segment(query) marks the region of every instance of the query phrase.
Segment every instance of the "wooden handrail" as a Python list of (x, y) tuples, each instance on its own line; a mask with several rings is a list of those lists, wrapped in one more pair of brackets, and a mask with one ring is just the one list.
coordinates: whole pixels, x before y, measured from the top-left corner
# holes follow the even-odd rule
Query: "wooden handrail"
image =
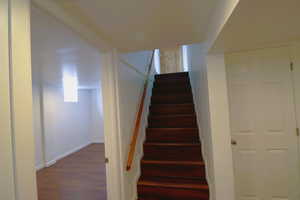
[(145, 81), (142, 95), (139, 106), (138, 112), (136, 118), (135, 125), (133, 133), (131, 140), (127, 163), (126, 170), (128, 171), (131, 169), (134, 158), (135, 151), (136, 149), (136, 145), (139, 134), (141, 119), (143, 112), (144, 104), (147, 90), (149, 81), (149, 77), (151, 72), (152, 64), (153, 66), (154, 55), (155, 51), (153, 51), (152, 55), (148, 69), (147, 73), (147, 77)]

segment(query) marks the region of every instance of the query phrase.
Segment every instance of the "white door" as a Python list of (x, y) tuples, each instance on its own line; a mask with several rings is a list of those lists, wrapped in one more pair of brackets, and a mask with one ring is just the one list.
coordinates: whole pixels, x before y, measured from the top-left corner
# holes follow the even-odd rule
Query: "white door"
[(276, 48), (251, 52), (233, 54), (226, 56), (226, 61), (228, 78), (230, 109), (231, 127), (233, 155), (235, 176), (236, 196), (236, 200), (299, 200), (299, 193), (300, 189), (299, 180), (299, 161), (296, 129), (295, 108), (293, 93), (292, 77), (290, 69), (290, 65), (289, 52), (287, 48)]

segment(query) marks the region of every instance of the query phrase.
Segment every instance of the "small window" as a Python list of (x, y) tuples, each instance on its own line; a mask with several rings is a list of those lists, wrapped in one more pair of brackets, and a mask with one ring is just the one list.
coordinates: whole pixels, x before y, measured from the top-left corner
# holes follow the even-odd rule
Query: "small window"
[(154, 64), (157, 74), (160, 74), (160, 53), (159, 49), (155, 49), (154, 56)]
[(182, 55), (183, 67), (184, 71), (188, 72), (186, 71), (190, 70), (188, 68), (188, 50), (187, 45), (183, 45), (182, 48)]
[(78, 102), (78, 81), (77, 76), (70, 75), (68, 74), (64, 74), (63, 79), (63, 86), (64, 98), (64, 102)]

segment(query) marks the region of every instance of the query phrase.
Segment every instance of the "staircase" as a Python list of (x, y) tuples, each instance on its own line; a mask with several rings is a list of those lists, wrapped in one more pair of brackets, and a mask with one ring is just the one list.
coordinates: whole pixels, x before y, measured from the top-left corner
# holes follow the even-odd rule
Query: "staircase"
[(151, 102), (148, 127), (146, 131), (146, 141), (144, 144), (144, 156), (141, 162), (141, 176), (138, 182), (138, 200), (209, 200), (209, 190), (205, 175), (205, 165), (202, 158), (201, 147), (193, 102), (193, 99), (189, 80), (188, 73), (174, 73), (168, 74), (156, 75)]

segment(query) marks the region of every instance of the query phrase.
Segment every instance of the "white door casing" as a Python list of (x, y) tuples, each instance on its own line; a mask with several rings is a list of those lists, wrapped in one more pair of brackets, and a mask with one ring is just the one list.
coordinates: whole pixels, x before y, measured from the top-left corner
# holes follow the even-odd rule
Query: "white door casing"
[(0, 3), (0, 44), (0, 114), (0, 193), (0, 200), (19, 200), (26, 199), (37, 200), (36, 181), (36, 174), (34, 166), (34, 140), (32, 128), (32, 115), (31, 60), (30, 35), (30, 0), (2, 0)]
[[(291, 46), (291, 54), (293, 69), (293, 75), (294, 91), (295, 105), (296, 113), (297, 127), (300, 128), (300, 44), (299, 42)], [(298, 167), (300, 171), (300, 135), (298, 138), (298, 148), (299, 156), (298, 154), (299, 161), (299, 165)], [(299, 198), (297, 199), (300, 199), (300, 195), (299, 193)], [(298, 134), (300, 134), (299, 131)]]
[(226, 58), (229, 92), (231, 131), (232, 139), (238, 143), (233, 146), (233, 156), (235, 176), (236, 200), (299, 200), (299, 160), (296, 130), (296, 123), (292, 81), (290, 67), (290, 62), (289, 49), (284, 47), (243, 53), (230, 54)]
[(9, 32), (8, 28), (9, 20), (9, 15), (8, 10), (9, 2), (6, 0), (5, 1), (1, 0), (0, 3), (0, 67), (0, 167), (0, 199), (15, 200), (14, 174), (13, 165), (14, 165), (13, 158), (13, 148), (12, 137), (11, 124), (10, 101), (10, 94), (9, 71)]
[(118, 116), (117, 91), (117, 70), (116, 72), (118, 57), (117, 58), (118, 53), (116, 49), (112, 49), (111, 51), (103, 52), (101, 58), (102, 58), (101, 71), (101, 83), (103, 103), (104, 123), (104, 129), (105, 151), (105, 156), (108, 160), (106, 167), (106, 174), (107, 196), (107, 200), (123, 200), (124, 196), (124, 191), (122, 167), (120, 163), (121, 157), (121, 150), (119, 125)]

